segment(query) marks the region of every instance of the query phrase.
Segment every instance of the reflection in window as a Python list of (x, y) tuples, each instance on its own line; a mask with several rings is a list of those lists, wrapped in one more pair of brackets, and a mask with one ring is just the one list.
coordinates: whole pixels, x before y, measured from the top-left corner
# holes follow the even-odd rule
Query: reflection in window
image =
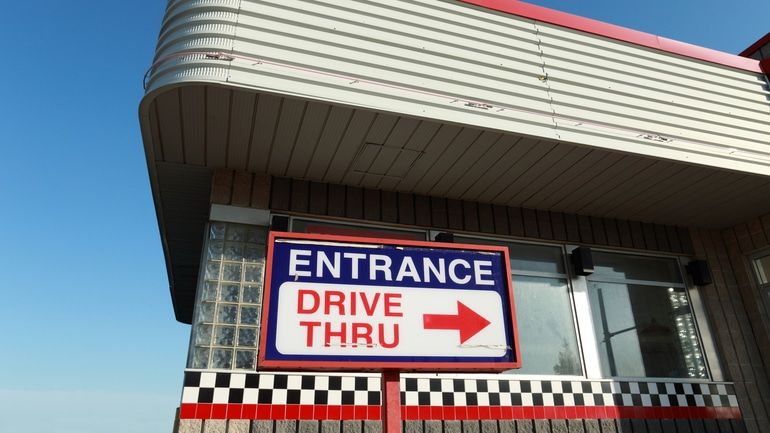
[(595, 253), (596, 272), (587, 279), (595, 332), (598, 342), (603, 374), (607, 376), (644, 377), (707, 378), (706, 368), (688, 298), (675, 260), (604, 253)]
[(517, 374), (564, 375), (582, 375), (580, 356), (572, 311), (572, 304), (563, 257), (563, 250), (559, 247), (525, 244), (514, 244), (473, 238), (455, 237), (457, 243), (500, 245), (508, 247), (512, 272), (513, 288), (521, 353), (522, 368), (510, 371)]
[(566, 280), (551, 278), (533, 277), (514, 275), (513, 279), (522, 361), (522, 368), (515, 372), (521, 374), (540, 374), (581, 375), (582, 373), (573, 320), (569, 291)]
[(765, 285), (770, 284), (770, 255), (765, 255), (754, 259), (754, 265), (757, 277), (761, 285)]

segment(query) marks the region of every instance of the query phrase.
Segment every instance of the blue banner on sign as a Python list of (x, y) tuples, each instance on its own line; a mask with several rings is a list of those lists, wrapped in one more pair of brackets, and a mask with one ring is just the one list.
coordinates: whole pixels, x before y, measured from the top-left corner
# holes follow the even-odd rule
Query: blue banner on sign
[(261, 357), (269, 361), (312, 361), (336, 363), (430, 363), (516, 363), (515, 336), (508, 264), (504, 253), (499, 247), (486, 251), (443, 244), (405, 245), (371, 243), (365, 239), (355, 242), (304, 239), (294, 236), (287, 239), (275, 238), (271, 249), (266, 329)]

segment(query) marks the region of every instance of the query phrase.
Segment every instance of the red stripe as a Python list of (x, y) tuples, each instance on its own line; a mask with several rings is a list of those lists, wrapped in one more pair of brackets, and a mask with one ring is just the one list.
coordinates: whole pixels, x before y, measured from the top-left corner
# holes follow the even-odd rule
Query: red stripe
[(519, 1), (507, 0), (460, 0), (463, 2), (514, 15), (609, 38), (692, 58), (748, 71), (755, 72), (761, 72), (757, 60), (739, 56), (662, 37), (575, 15)]
[[(403, 420), (483, 420), (506, 419), (741, 419), (740, 409), (733, 407), (637, 407), (615, 406), (402, 406), (401, 415)], [(297, 405), (185, 403), (180, 405), (180, 419), (254, 419), (289, 420), (381, 420), (381, 407), (376, 405), (361, 406), (343, 405)]]
[(760, 66), (764, 73), (770, 77), (770, 58), (760, 61)]

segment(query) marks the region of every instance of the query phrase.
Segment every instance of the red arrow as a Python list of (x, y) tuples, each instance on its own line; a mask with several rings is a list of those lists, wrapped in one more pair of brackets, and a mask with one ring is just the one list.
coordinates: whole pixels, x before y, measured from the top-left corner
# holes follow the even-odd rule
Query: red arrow
[(460, 344), (464, 343), (486, 327), (491, 323), (487, 320), (461, 302), (457, 300), (457, 309), (458, 313), (455, 315), (433, 314), (423, 314), (424, 329), (453, 330), (458, 330), (460, 333)]

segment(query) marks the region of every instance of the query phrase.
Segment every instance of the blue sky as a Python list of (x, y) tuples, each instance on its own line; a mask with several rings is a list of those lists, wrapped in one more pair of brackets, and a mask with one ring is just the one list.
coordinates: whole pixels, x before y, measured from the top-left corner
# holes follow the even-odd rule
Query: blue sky
[[(144, 0), (94, 2), (45, 0), (38, 2), (6, 2), (0, 39), (6, 42), (0, 62), (0, 82), (4, 85), (0, 105), (0, 161), (0, 194), (3, 198), (0, 259), (3, 278), (0, 284), (0, 431), (65, 432), (170, 432), (179, 397), (189, 328), (174, 321), (141, 142), (137, 113), (143, 75), (151, 60), (165, 2)], [(770, 30), (768, 0), (740, 0), (727, 7), (720, 0), (623, 2), (604, 0), (536, 0), (538, 4), (725, 51), (737, 53)]]

